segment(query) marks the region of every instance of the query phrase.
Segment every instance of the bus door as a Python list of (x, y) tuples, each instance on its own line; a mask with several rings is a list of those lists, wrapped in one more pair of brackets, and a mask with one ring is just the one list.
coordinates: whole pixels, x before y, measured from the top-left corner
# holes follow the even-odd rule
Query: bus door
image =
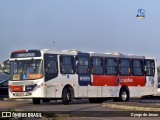
[(89, 53), (78, 53), (76, 59), (76, 71), (78, 75), (79, 92), (79, 96), (82, 97), (87, 97), (87, 92), (88, 86), (92, 85), (91, 84), (91, 79), (90, 68), (89, 70), (90, 66), (90, 57)]
[(156, 76), (155, 78), (156, 74), (155, 67), (155, 61), (152, 59), (146, 59), (145, 62), (145, 68), (146, 82), (146, 86), (151, 87), (153, 87), (154, 86), (156, 81), (155, 80)]
[(57, 77), (58, 75), (58, 66), (57, 59), (57, 55), (53, 54), (44, 54), (44, 64), (45, 78), (45, 83), (47, 86), (46, 85), (47, 89), (47, 92), (46, 90), (47, 94), (47, 97), (55, 97), (55, 93), (52, 92), (55, 91), (55, 87), (51, 85), (53, 84), (51, 84), (53, 80), (53, 79)]

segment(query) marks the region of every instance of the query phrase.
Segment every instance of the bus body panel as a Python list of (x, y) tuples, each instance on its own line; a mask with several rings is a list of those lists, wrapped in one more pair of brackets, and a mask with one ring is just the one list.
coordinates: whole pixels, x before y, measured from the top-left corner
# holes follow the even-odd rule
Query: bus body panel
[(40, 97), (46, 97), (46, 91), (44, 83), (43, 78), (35, 81), (9, 81), (9, 94), (10, 98), (25, 98)]
[[(124, 86), (128, 87), (130, 95), (130, 97), (140, 97), (146, 95), (153, 95), (157, 93), (157, 85), (158, 87), (157, 74), (156, 59), (151, 57), (151, 58), (146, 57), (142, 56), (117, 55), (109, 54), (86, 53), (72, 52), (61, 52), (42, 50), (41, 52), (41, 56), (36, 57), (20, 58), (10, 58), (10, 61), (33, 60), (31, 59), (37, 60), (42, 59), (44, 64), (45, 63), (44, 56), (44, 54), (50, 54), (57, 55), (57, 61), (58, 75), (54, 78), (46, 81), (44, 76), (43, 78), (34, 80), (21, 80), (17, 81), (11, 80), (9, 82), (10, 87), (9, 88), (9, 97), (12, 98), (62, 98), (63, 91), (66, 86), (70, 86), (73, 89), (74, 93), (74, 98), (110, 98), (119, 97), (120, 89)], [(123, 58), (131, 60), (134, 59), (139, 59), (144, 61), (146, 59), (150, 60), (154, 60), (155, 64), (155, 72), (153, 76), (146, 76), (145, 74), (140, 76), (130, 75), (122, 75), (118, 74), (114, 75), (101, 74), (101, 75), (92, 74), (92, 69), (90, 57), (91, 58), (93, 57), (99, 57), (103, 59), (108, 58), (114, 58), (118, 59)], [(71, 74), (65, 74), (61, 73), (60, 56), (73, 56), (75, 61), (75, 73)], [(78, 57), (85, 57), (88, 59), (88, 63), (84, 63), (89, 65), (89, 69), (88, 67), (89, 74), (81, 74), (77, 72), (77, 61)], [(31, 86), (34, 90), (30, 91), (26, 91), (27, 86), (29, 86), (27, 89), (32, 89)], [(21, 91), (16, 91), (16, 89), (18, 89)]]
[(131, 86), (145, 86), (145, 76), (119, 76), (103, 75), (93, 75), (93, 81), (92, 86), (120, 86), (118, 85), (124, 86), (122, 85)]

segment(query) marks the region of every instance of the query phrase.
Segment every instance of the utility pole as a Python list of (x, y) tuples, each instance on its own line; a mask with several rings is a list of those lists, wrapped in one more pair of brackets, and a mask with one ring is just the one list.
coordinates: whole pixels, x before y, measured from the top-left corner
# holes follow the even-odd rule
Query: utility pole
[(53, 43), (53, 50), (56, 50), (56, 44), (54, 40)]

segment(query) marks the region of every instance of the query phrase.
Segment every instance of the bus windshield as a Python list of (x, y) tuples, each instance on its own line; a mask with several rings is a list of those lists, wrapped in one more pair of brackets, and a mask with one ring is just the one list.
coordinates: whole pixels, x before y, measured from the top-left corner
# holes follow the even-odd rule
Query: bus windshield
[(43, 67), (42, 60), (16, 60), (14, 61), (10, 61), (10, 80), (35, 80), (43, 77)]

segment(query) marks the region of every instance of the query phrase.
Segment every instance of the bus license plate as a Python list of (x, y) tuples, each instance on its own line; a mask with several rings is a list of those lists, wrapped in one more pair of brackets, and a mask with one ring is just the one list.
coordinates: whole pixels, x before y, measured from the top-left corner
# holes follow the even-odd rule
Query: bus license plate
[(19, 96), (26, 96), (27, 95), (26, 92), (16, 92), (16, 94), (14, 95)]

